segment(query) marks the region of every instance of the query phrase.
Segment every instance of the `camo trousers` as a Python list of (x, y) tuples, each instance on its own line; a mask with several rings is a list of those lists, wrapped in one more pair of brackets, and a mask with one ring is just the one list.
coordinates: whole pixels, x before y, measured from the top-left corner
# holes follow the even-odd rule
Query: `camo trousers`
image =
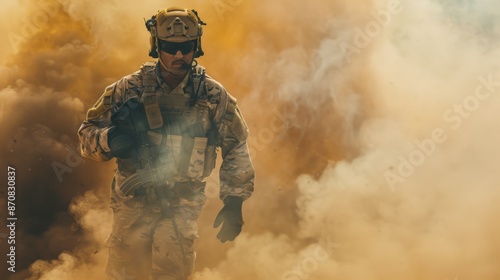
[(130, 201), (126, 204), (118, 202), (112, 207), (114, 212), (112, 232), (105, 243), (109, 250), (109, 257), (107, 272), (114, 280), (148, 280), (150, 274), (153, 280), (185, 280), (193, 271), (196, 255), (194, 248), (194, 243), (197, 236), (197, 221), (202, 205), (190, 206), (180, 205), (172, 208), (173, 214), (171, 218), (166, 218), (162, 216), (158, 208), (144, 206), (141, 201)]

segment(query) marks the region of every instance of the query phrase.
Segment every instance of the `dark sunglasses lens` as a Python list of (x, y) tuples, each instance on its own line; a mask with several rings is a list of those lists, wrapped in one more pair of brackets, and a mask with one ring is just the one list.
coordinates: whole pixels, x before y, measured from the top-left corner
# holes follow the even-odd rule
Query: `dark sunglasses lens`
[(161, 50), (170, 54), (174, 55), (176, 54), (179, 49), (183, 55), (187, 54), (194, 50), (195, 43), (194, 41), (190, 41), (181, 43), (177, 43), (161, 41), (160, 44), (160, 48)]

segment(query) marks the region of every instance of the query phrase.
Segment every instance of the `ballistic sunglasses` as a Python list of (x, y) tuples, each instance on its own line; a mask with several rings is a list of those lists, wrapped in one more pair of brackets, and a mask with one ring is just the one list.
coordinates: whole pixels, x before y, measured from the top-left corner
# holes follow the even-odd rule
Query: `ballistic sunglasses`
[(160, 40), (159, 41), (159, 46), (160, 50), (172, 55), (176, 55), (177, 51), (181, 51), (182, 54), (185, 55), (193, 51), (195, 47), (196, 43), (194, 40), (180, 43), (171, 42)]

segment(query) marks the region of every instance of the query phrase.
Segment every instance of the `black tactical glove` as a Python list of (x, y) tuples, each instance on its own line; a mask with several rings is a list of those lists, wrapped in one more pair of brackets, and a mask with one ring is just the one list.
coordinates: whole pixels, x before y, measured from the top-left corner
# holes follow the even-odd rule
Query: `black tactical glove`
[(217, 216), (214, 223), (213, 227), (216, 228), (220, 226), (223, 222), (221, 229), (217, 235), (217, 238), (223, 243), (226, 241), (232, 241), (240, 234), (242, 227), (243, 223), (242, 214), (242, 206), (243, 200), (241, 197), (229, 196), (224, 199), (224, 206)]
[(108, 145), (110, 149), (110, 153), (112, 157), (123, 158), (129, 158), (134, 145), (134, 142), (131, 136), (124, 130), (117, 127), (112, 127), (108, 132)]
[(124, 102), (111, 117), (111, 121), (113, 126), (108, 132), (108, 145), (110, 149), (110, 153), (113, 157), (124, 158), (128, 158), (130, 157), (136, 143), (134, 142), (137, 132), (147, 130), (142, 121), (145, 117), (144, 107), (139, 101), (137, 97), (133, 97)]

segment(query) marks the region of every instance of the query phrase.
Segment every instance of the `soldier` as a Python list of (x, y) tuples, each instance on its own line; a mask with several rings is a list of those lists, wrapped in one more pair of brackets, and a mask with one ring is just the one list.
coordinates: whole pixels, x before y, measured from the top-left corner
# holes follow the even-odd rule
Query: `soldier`
[(242, 231), (242, 202), (251, 196), (254, 186), (254, 172), (246, 142), (249, 131), (234, 98), (220, 84), (205, 73), (205, 69), (194, 60), (203, 54), (201, 43), (202, 27), (205, 23), (200, 20), (196, 11), (173, 7), (160, 11), (145, 23), (150, 35), (150, 56), (158, 59), (154, 62), (147, 62), (138, 71), (126, 76), (106, 88), (103, 95), (89, 111), (78, 132), (83, 156), (98, 161), (106, 161), (116, 157), (117, 169), (112, 182), (110, 205), (114, 212), (112, 231), (105, 243), (109, 248), (109, 259), (107, 272), (116, 279), (148, 279), (150, 273), (153, 279), (172, 280), (186, 279), (192, 273), (195, 261), (194, 242), (197, 236), (197, 219), (205, 200), (203, 181), (215, 167), (217, 149), (221, 149), (223, 161), (220, 170), (220, 197), (225, 204), (215, 219), (214, 227), (222, 226), (216, 237), (222, 242), (231, 241)]

